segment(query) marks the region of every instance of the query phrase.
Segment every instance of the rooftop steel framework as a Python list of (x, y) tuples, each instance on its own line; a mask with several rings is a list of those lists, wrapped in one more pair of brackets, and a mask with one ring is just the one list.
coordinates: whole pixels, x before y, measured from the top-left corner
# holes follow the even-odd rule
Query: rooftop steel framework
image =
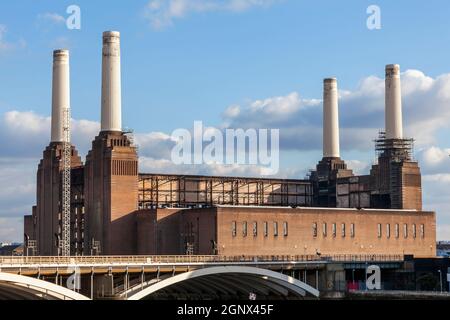
[(189, 175), (139, 174), (139, 208), (174, 207), (197, 207), (219, 205), (250, 205), (287, 206), (312, 206), (313, 192), (311, 182), (307, 180), (270, 179), (258, 178), (224, 177)]

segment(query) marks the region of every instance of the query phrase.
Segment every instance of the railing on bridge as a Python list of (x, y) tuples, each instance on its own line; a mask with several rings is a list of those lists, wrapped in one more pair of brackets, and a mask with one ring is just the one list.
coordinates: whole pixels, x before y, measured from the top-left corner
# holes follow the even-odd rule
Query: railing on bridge
[(178, 255), (174, 256), (74, 256), (70, 257), (56, 256), (32, 256), (24, 257), (16, 256), (0, 257), (0, 266), (15, 265), (59, 265), (83, 264), (88, 265), (96, 264), (111, 265), (120, 264), (124, 265), (137, 264), (199, 264), (203, 263), (240, 262), (305, 262), (309, 261), (326, 262), (357, 262), (376, 261), (380, 262), (397, 261), (403, 261), (403, 255), (321, 255), (276, 255), (254, 256), (229, 256), (207, 255), (193, 255), (189, 256), (183, 255)]

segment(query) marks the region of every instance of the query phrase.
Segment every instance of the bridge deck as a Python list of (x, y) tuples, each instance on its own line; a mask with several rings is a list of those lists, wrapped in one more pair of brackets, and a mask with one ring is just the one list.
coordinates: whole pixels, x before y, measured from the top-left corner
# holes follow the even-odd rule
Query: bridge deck
[(56, 256), (10, 257), (0, 257), (0, 271), (25, 275), (49, 275), (57, 273), (62, 275), (73, 273), (75, 268), (82, 274), (93, 273), (97, 274), (106, 273), (136, 273), (167, 272), (183, 272), (195, 269), (207, 267), (232, 265), (249, 266), (257, 266), (269, 269), (293, 269), (297, 268), (308, 269), (321, 269), (325, 264), (333, 262), (398, 262), (403, 261), (403, 257), (398, 255), (347, 255), (325, 256), (310, 255), (288, 256), (214, 256), (209, 256), (78, 256), (68, 257)]

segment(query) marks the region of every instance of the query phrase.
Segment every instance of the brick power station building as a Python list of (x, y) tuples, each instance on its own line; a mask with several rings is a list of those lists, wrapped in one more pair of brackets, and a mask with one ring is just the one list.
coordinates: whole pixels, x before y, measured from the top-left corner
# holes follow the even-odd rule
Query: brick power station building
[[(340, 156), (339, 147), (338, 102), (337, 80), (333, 78), (324, 80), (323, 121), (323, 157), (308, 179), (276, 179), (156, 174), (139, 173), (137, 151), (128, 134), (121, 129), (120, 38), (119, 32), (104, 32), (103, 37), (101, 130), (95, 138), (83, 164), (74, 145), (71, 152), (71, 255), (187, 254), (258, 255), (410, 254), (419, 257), (435, 257), (436, 224), (435, 213), (422, 211), (421, 173), (417, 162), (413, 160), (412, 140), (403, 137), (399, 65), (386, 65), (386, 128), (375, 142), (378, 160), (367, 175), (355, 175)], [(61, 200), (63, 126), (62, 121), (64, 109), (70, 106), (69, 71), (69, 53), (65, 50), (54, 51), (53, 67), (52, 131), (50, 143), (45, 150), (37, 172), (37, 199), (31, 215), (24, 217), (26, 253), (38, 255), (58, 255), (61, 251), (60, 244), (62, 225)]]

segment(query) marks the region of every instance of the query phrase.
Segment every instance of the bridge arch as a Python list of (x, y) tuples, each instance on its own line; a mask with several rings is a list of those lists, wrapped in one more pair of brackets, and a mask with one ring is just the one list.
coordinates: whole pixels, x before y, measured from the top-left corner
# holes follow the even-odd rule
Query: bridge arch
[(25, 300), (34, 299), (71, 300), (90, 300), (89, 298), (74, 291), (47, 281), (42, 280), (20, 275), (5, 273), (0, 272), (0, 298)]
[(240, 266), (220, 266), (216, 267), (208, 267), (176, 275), (157, 282), (153, 282), (147, 287), (140, 291), (129, 296), (127, 300), (138, 300), (143, 299), (159, 291), (168, 289), (172, 286), (178, 286), (180, 290), (191, 291), (218, 290), (224, 292), (229, 292), (232, 296), (236, 291), (257, 292), (263, 295), (270, 292), (278, 293), (281, 296), (286, 296), (290, 294), (299, 297), (304, 297), (309, 294), (317, 298), (320, 296), (318, 290), (299, 280), (281, 273), (261, 268)]

